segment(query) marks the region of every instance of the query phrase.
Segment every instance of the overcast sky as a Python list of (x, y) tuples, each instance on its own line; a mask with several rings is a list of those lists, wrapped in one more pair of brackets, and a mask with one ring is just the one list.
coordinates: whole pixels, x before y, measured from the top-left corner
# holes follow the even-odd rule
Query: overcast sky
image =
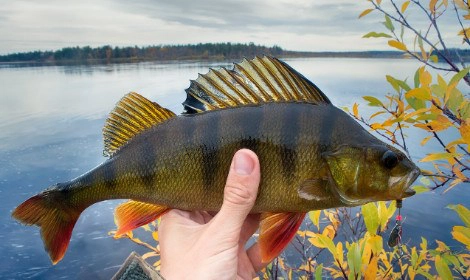
[[(289, 50), (322, 51), (364, 50), (388, 49), (386, 41), (360, 38), (369, 31), (383, 31), (384, 27), (380, 23), (384, 18), (377, 13), (369, 15), (362, 19), (357, 19), (361, 11), (369, 7), (367, 0), (206, 0), (202, 1), (192, 0), (102, 0), (82, 0), (78, 1), (60, 0), (0, 0), (0, 54), (24, 51), (41, 50), (54, 50), (69, 46), (100, 46), (105, 45), (120, 46), (199, 43), (200, 42), (227, 42), (254, 43), (268, 46), (277, 45)], [(451, 20), (442, 19), (444, 37), (456, 37), (459, 25)], [(460, 42), (453, 40), (452, 46), (460, 46)]]

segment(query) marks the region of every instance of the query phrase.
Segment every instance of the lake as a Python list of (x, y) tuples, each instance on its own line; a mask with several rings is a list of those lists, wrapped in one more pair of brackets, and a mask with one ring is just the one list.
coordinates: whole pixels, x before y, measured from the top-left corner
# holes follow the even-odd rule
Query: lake
[[(185, 62), (179, 63), (146, 62), (131, 64), (117, 64), (86, 66), (60, 66), (16, 67), (0, 64), (0, 241), (1, 260), (0, 273), (2, 279), (109, 279), (118, 269), (130, 252), (134, 250), (141, 254), (147, 251), (127, 240), (115, 240), (107, 233), (114, 228), (113, 209), (120, 201), (107, 201), (96, 204), (85, 210), (75, 227), (67, 253), (61, 262), (53, 267), (45, 250), (37, 228), (20, 225), (10, 217), (12, 210), (26, 199), (54, 183), (66, 181), (80, 175), (104, 161), (101, 131), (105, 119), (118, 100), (129, 91), (135, 91), (177, 113), (182, 111), (181, 103), (185, 98), (184, 89), (189, 86), (189, 79), (197, 79), (197, 74), (207, 72), (209, 67), (232, 66), (227, 62)], [(305, 59), (285, 59), (289, 64), (316, 84), (339, 107), (351, 107), (354, 102), (359, 103), (360, 112), (364, 115), (370, 115), (370, 110), (361, 96), (369, 95), (379, 97), (393, 90), (385, 80), (385, 75), (390, 74), (401, 79), (408, 77), (412, 79), (418, 64), (412, 60), (332, 58), (309, 58)], [(404, 201), (403, 213), (406, 218), (404, 229), (404, 239), (412, 244), (419, 244), (421, 234), (427, 238), (431, 247), (435, 247), (435, 239), (442, 240), (452, 246), (458, 245), (450, 236), (451, 226), (458, 223), (458, 216), (445, 207), (449, 204), (461, 203), (469, 207), (470, 193), (464, 190), (468, 186), (460, 186), (443, 195), (441, 190), (418, 195)], [(408, 144), (414, 162), (438, 146), (432, 141), (424, 147), (420, 146), (420, 131), (408, 130)]]

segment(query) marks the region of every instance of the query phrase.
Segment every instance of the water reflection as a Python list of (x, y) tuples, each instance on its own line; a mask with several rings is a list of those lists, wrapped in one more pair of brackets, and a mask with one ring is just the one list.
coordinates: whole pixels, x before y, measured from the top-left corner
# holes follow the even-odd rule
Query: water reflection
[[(75, 227), (69, 249), (64, 259), (57, 266), (52, 266), (44, 250), (37, 228), (20, 226), (10, 218), (11, 210), (25, 199), (54, 183), (69, 180), (103, 162), (101, 131), (105, 118), (116, 102), (127, 92), (135, 91), (175, 112), (182, 112), (181, 102), (185, 99), (184, 89), (188, 87), (190, 79), (195, 79), (198, 73), (206, 73), (209, 67), (230, 66), (228, 62), (211, 63), (207, 62), (159, 63), (145, 63), (73, 66), (27, 67), (15, 68), (0, 66), (0, 83), (3, 87), (0, 93), (0, 236), (0, 249), (5, 259), (0, 263), (0, 274), (5, 278), (78, 278), (109, 279), (132, 249), (144, 254), (144, 250), (124, 240), (114, 240), (106, 234), (114, 228), (112, 210), (118, 201), (107, 201), (94, 205), (85, 211)], [(338, 107), (350, 106), (355, 102), (360, 103), (361, 111), (367, 114), (367, 109), (361, 95), (381, 95), (390, 89), (384, 77), (385, 73), (404, 78), (412, 76), (417, 65), (410, 60), (342, 59), (289, 59), (289, 64), (317, 84)], [(425, 235), (430, 241), (437, 239), (455, 244), (450, 235), (450, 225), (458, 221), (452, 211), (444, 208), (450, 203), (465, 203), (470, 197), (460, 187), (444, 195), (424, 194), (405, 201), (403, 213), (408, 217), (405, 223), (405, 238), (415, 244), (420, 242), (416, 236)], [(427, 149), (433, 149), (437, 143), (431, 142), (424, 148), (419, 145), (419, 141), (408, 141), (410, 151), (415, 159), (425, 154)], [(419, 139), (418, 132), (410, 130), (406, 133), (413, 139)]]

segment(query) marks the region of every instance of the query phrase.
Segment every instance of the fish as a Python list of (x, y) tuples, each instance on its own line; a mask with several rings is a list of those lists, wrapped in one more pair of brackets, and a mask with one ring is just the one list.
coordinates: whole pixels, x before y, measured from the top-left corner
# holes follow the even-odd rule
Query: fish
[(232, 68), (211, 69), (190, 82), (182, 114), (178, 115), (134, 92), (129, 93), (120, 100), (108, 117), (103, 128), (104, 154), (110, 157), (97, 167), (70, 181), (55, 184), (22, 203), (11, 214), (22, 224), (39, 226), (44, 247), (54, 265), (65, 256), (75, 223), (83, 211), (92, 204), (109, 199), (131, 199), (115, 209), (118, 236), (153, 221), (171, 209), (219, 211), (223, 200), (223, 192), (232, 157), (237, 150), (245, 147), (257, 153), (261, 167), (261, 180), (257, 198), (251, 213), (260, 213), (259, 245), (263, 262), (269, 262), (282, 252), (296, 233), (307, 212), (321, 209), (358, 206), (369, 202), (401, 199), (414, 195), (411, 185), (420, 174), (420, 170), (402, 151), (376, 138), (348, 114), (334, 106), (323, 92), (313, 83), (286, 63), (274, 57), (262, 56), (236, 63)]

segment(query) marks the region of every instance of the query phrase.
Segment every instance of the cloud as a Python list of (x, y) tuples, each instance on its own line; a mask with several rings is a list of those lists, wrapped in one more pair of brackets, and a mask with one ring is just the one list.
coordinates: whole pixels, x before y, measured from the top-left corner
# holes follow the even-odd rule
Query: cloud
[[(357, 16), (368, 7), (367, 1), (336, 0), (299, 0), (295, 1), (283, 0), (228, 0), (224, 1), (214, 0), (197, 1), (191, 0), (173, 0), (169, 1), (157, 0), (105, 0), (101, 1), (87, 0), (76, 1), (54, 0), (14, 0), (0, 6), (0, 53), (50, 49), (57, 49), (68, 46), (99, 46), (107, 44), (121, 46), (135, 45), (176, 44), (207, 42), (253, 42), (257, 44), (272, 45), (276, 44), (286, 49), (297, 50), (327, 51), (387, 49), (387, 45), (381, 40), (361, 39), (362, 35), (369, 31), (380, 31), (384, 29), (378, 22), (383, 21), (383, 16), (373, 13), (365, 18), (358, 20)], [(442, 18), (444, 35), (451, 37), (456, 33), (448, 22), (448, 18)], [(421, 29), (426, 28), (425, 19), (415, 18), (423, 23)]]

